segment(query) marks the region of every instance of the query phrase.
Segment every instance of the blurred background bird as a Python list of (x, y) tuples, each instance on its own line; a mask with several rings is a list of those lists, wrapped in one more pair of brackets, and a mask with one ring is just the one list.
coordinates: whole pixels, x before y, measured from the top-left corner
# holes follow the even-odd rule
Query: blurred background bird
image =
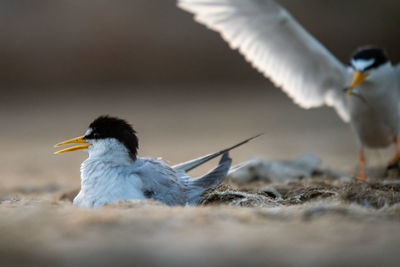
[(324, 105), (333, 107), (345, 122), (349, 122), (357, 135), (360, 147), (359, 161), (360, 165), (359, 178), (366, 181), (364, 147), (375, 148), (384, 148), (393, 143), (395, 150), (395, 155), (389, 163), (394, 163), (400, 158), (397, 137), (399, 125), (399, 111), (398, 107), (399, 95), (400, 65), (393, 66), (383, 50), (376, 47), (363, 47), (358, 49), (351, 58), (349, 66), (344, 65), (335, 57), (318, 41), (303, 28), (286, 10), (273, 0), (178, 0), (178, 6), (194, 14), (195, 20), (220, 33), (224, 40), (228, 42), (232, 49), (237, 49), (256, 69), (262, 73), (292, 98), (294, 102), (304, 108), (318, 107)]

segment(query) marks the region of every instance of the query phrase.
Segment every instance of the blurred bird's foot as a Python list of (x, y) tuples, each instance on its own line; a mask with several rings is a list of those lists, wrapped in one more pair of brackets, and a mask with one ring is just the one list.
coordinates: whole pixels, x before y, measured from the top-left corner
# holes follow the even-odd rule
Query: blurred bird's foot
[(359, 173), (359, 177), (358, 175), (359, 180), (364, 181), (368, 180), (367, 179), (365, 172), (365, 158), (364, 153), (365, 152), (361, 151), (359, 157), (359, 167), (360, 165)]
[(365, 174), (365, 170), (361, 169), (360, 168), (358, 179), (361, 181), (367, 181), (367, 178)]

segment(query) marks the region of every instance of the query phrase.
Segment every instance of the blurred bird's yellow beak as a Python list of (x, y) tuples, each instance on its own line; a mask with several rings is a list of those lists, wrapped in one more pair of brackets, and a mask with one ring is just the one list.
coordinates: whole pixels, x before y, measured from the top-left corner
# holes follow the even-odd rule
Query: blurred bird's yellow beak
[(75, 138), (61, 142), (53, 146), (55, 147), (59, 147), (64, 145), (80, 143), (84, 143), (84, 145), (79, 145), (68, 148), (55, 152), (53, 153), (56, 154), (73, 151), (84, 149), (85, 149), (92, 145), (93, 144), (89, 144), (85, 139), (84, 141), (83, 136), (82, 136)]
[(357, 70), (354, 74), (351, 84), (348, 88), (346, 93), (348, 97), (352, 95), (353, 93), (353, 89), (355, 88), (365, 80), (368, 75), (369, 74), (364, 72), (358, 71)]

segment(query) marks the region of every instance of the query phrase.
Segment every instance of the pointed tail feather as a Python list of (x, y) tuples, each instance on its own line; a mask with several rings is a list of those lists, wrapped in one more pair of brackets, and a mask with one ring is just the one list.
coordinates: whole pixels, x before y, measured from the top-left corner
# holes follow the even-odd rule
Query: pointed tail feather
[(203, 197), (203, 193), (209, 189), (213, 189), (220, 185), (226, 177), (232, 162), (232, 160), (229, 156), (229, 151), (225, 151), (217, 167), (205, 175), (199, 178), (195, 179), (189, 179), (188, 182), (189, 182), (188, 187), (189, 191), (188, 198), (188, 204), (193, 205), (198, 204)]
[(209, 154), (195, 159), (173, 166), (174, 169), (178, 171), (182, 171), (187, 172), (221, 155), (250, 141), (264, 134), (265, 133), (261, 133), (257, 135), (249, 138), (235, 145), (215, 153)]

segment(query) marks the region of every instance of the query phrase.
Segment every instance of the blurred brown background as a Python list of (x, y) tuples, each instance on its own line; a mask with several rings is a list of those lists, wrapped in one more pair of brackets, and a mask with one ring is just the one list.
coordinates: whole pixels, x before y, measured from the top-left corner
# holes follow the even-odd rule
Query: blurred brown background
[[(194, 22), (191, 15), (177, 8), (175, 0), (138, 0), (132, 1), (112, 0), (60, 0), (56, 1), (0, 0), (0, 101), (1, 144), (0, 165), (3, 177), (2, 187), (53, 182), (79, 183), (79, 163), (86, 157), (85, 153), (72, 153), (56, 157), (52, 155), (53, 143), (82, 134), (91, 120), (101, 114), (118, 115), (134, 123), (141, 141), (140, 154), (164, 157), (175, 163), (217, 150), (259, 132), (265, 132), (266, 136), (232, 153), (236, 163), (255, 155), (274, 158), (292, 158), (308, 151), (315, 152), (324, 159), (325, 164), (351, 171), (356, 165), (357, 145), (347, 125), (343, 124), (332, 110), (325, 108), (308, 111), (299, 108), (251, 67), (236, 51), (231, 51), (219, 35)], [(375, 44), (386, 48), (393, 62), (400, 61), (400, 15), (400, 2), (395, 0), (323, 0), (283, 0), (278, 1), (291, 12), (295, 18), (341, 60), (345, 63), (358, 45)]]
[[(237, 53), (229, 50), (227, 45), (215, 33), (192, 21), (191, 15), (175, 7), (175, 0), (141, 0), (129, 1), (115, 0), (111, 1), (101, 0), (61, 0), (55, 1), (1, 0), (0, 5), (0, 81), (2, 86), (37, 86), (74, 85), (131, 84), (155, 82), (179, 82), (233, 80), (262, 80), (261, 76), (251, 69)], [(343, 61), (347, 63), (349, 56), (357, 46), (365, 44), (376, 44), (386, 48), (395, 63), (400, 60), (400, 17), (397, 13), (400, 9), (400, 2), (395, 0), (353, 0), (349, 1), (341, 0), (305, 0), (301, 1), (289, 0), (278, 1), (289, 10), (306, 28), (330, 50)]]

